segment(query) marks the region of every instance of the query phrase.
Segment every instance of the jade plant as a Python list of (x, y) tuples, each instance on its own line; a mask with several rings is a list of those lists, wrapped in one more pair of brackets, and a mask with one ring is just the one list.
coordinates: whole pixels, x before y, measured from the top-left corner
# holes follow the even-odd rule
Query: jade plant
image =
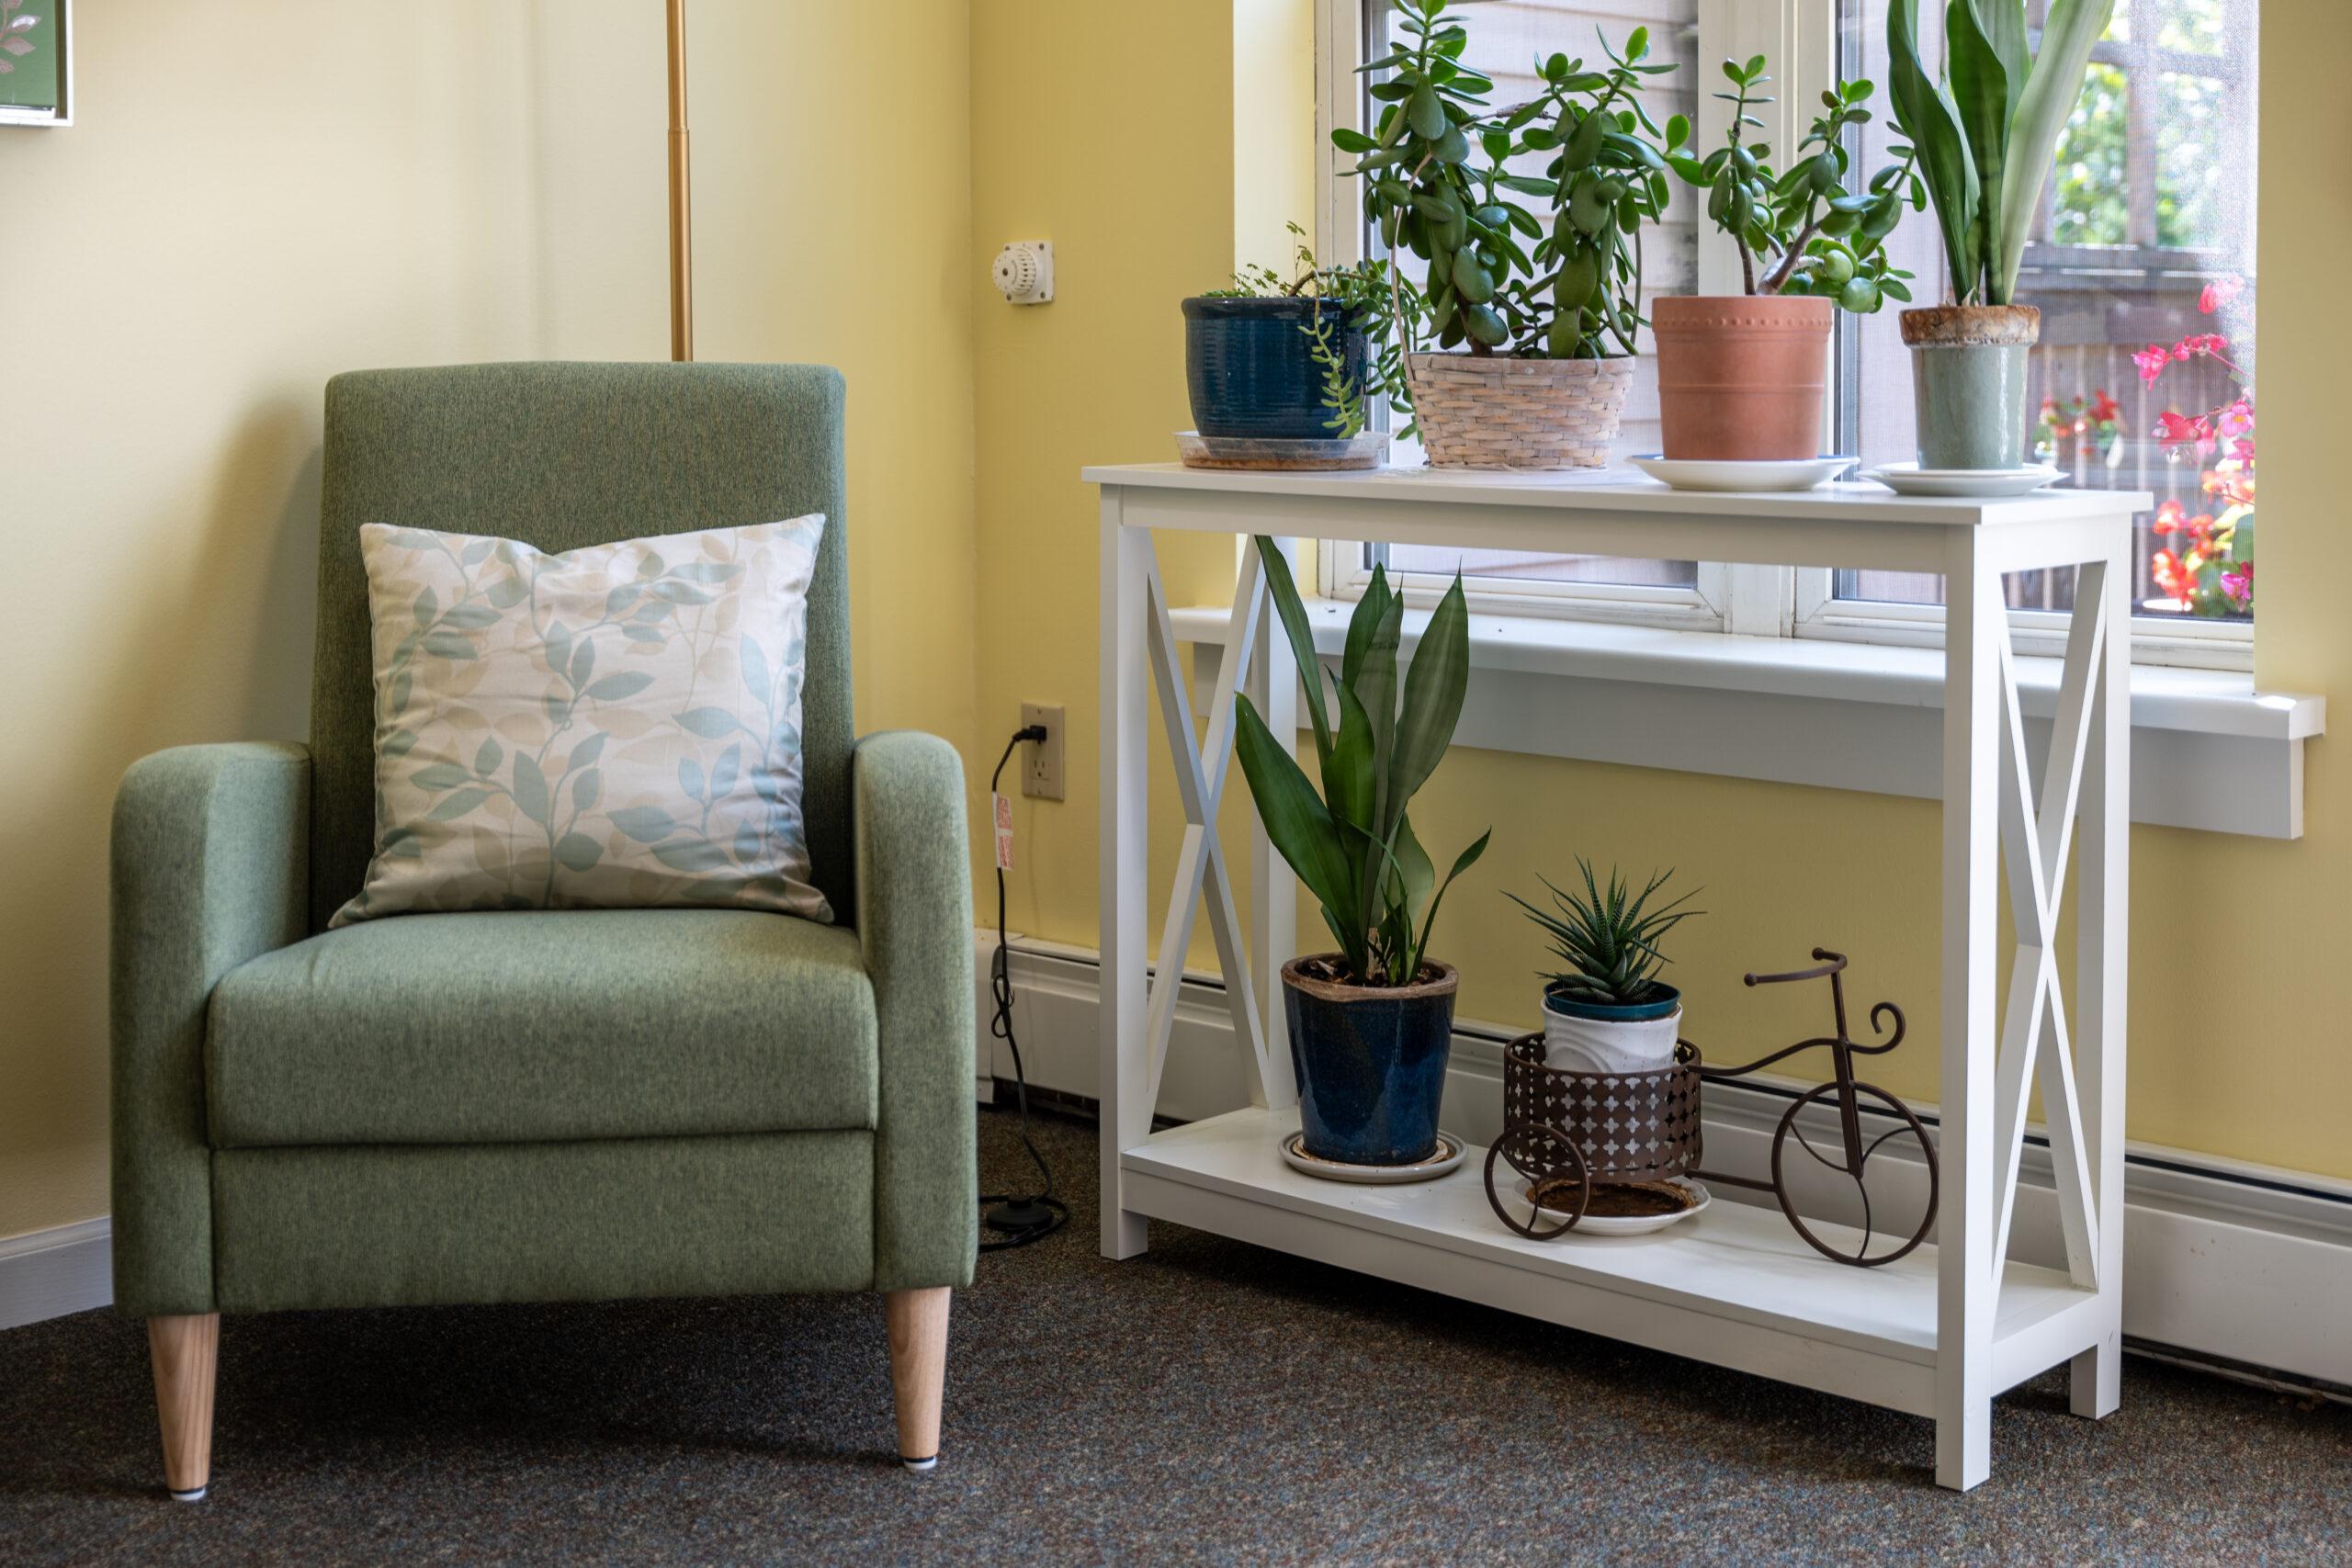
[(1238, 696), (1237, 755), (1269, 839), (1316, 898), (1340, 953), (1343, 983), (1370, 987), (1408, 987), (1422, 977), (1438, 908), (1451, 882), (1479, 859), (1491, 835), (1486, 832), (1460, 854), (1442, 883), (1409, 822), (1407, 807), (1447, 750), (1467, 692), (1468, 614), (1459, 574), (1440, 603), (1402, 679), (1397, 669), (1405, 603), (1378, 568), (1352, 615), (1336, 680), (1317, 658), (1306, 614), (1283, 554), (1272, 539), (1255, 540), (1275, 607), (1302, 673), (1321, 786), (1319, 796), (1284, 739), (1276, 738), (1246, 696)]
[(1928, 74), (1919, 52), (1918, 0), (1891, 0), (1888, 23), (1892, 99), (1896, 126), (1912, 145), (1943, 238), (1954, 300), (1962, 305), (2012, 304), (2023, 252), (2063, 131), (2080, 96), (2091, 52), (2110, 21), (2115, 0), (2051, 0), (2036, 48), (2030, 48), (2025, 0), (1950, 0), (1946, 9), (1946, 72), (1940, 78)]
[(1815, 118), (1787, 168), (1774, 172), (1770, 144), (1746, 138), (1763, 124), (1750, 110), (1773, 101), (1759, 91), (1771, 81), (1760, 53), (1743, 63), (1726, 59), (1721, 68), (1734, 89), (1713, 95), (1734, 106), (1724, 144), (1702, 158), (1683, 150), (1690, 136), (1690, 123), (1679, 114), (1668, 121), (1668, 163), (1685, 181), (1707, 191), (1706, 214), (1737, 246), (1747, 295), (1816, 295), (1856, 313), (1874, 313), (1887, 298), (1908, 301), (1911, 273), (1893, 266), (1883, 248), (1906, 203), (1923, 208), (1927, 197), (1910, 146), (1892, 148), (1895, 162), (1876, 171), (1862, 190), (1849, 192), (1850, 160), (1843, 132), (1870, 121), (1871, 81), (1840, 82), (1821, 96), (1825, 112)]
[(1544, 878), (1555, 908), (1544, 910), (1515, 894), (1508, 894), (1546, 934), (1554, 953), (1566, 967), (1542, 972), (1549, 997), (1601, 1006), (1637, 1006), (1661, 999), (1668, 989), (1656, 976), (1667, 960), (1659, 943), (1679, 923), (1702, 911), (1682, 908), (1696, 889), (1653, 908), (1648, 904), (1672, 875), (1671, 870), (1654, 874), (1637, 894), (1613, 867), (1604, 890), (1596, 878), (1589, 863), (1579, 857), (1584, 894), (1563, 890)]
[[(1670, 194), (1664, 154), (1650, 139), (1663, 136), (1639, 98), (1645, 79), (1675, 66), (1646, 63), (1648, 30), (1634, 28), (1621, 51), (1601, 39), (1604, 68), (1557, 52), (1540, 63), (1541, 91), (1535, 98), (1500, 112), (1487, 107), (1493, 82), (1461, 62), (1468, 34), (1442, 0), (1404, 0), (1400, 23), (1408, 38), (1359, 70), (1388, 73), (1370, 92), (1383, 106), (1371, 133), (1336, 129), (1333, 143), (1357, 157), (1354, 173), (1365, 178), (1364, 210), (1392, 254), (1408, 252), (1427, 264), (1426, 293), (1415, 309), (1397, 301), (1396, 322), (1408, 340), (1424, 328), (1439, 348), (1526, 357), (1589, 358), (1633, 354), (1642, 272), (1641, 230), (1662, 215)], [(1512, 172), (1510, 163), (1530, 152), (1553, 154), (1540, 175)]]

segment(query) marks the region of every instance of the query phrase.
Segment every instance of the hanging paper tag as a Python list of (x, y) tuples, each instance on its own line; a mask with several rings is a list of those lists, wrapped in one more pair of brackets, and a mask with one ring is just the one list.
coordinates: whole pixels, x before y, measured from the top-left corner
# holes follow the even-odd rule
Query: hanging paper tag
[(1012, 809), (1011, 799), (1000, 792), (992, 795), (992, 808), (995, 834), (996, 865), (999, 870), (1008, 871), (1013, 868), (1013, 830)]

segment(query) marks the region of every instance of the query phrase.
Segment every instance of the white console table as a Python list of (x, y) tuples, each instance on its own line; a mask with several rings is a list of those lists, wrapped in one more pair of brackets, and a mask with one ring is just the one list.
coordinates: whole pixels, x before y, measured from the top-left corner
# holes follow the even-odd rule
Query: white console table
[[(1935, 1419), (1938, 1482), (1964, 1490), (1988, 1476), (1993, 1396), (2064, 1361), (2076, 1414), (2103, 1416), (2119, 1400), (2122, 1273), (2129, 728), (2129, 516), (2151, 499), (2136, 492), (2065, 491), (2006, 501), (1910, 500), (1862, 483), (1793, 494), (1686, 494), (1644, 480), (1487, 473), (1240, 474), (1151, 465), (1085, 468), (1101, 491), (1102, 1249), (1114, 1259), (1142, 1252), (1148, 1218), (1160, 1218), (1463, 1298)], [(1506, 1230), (1487, 1209), (1476, 1147), (1449, 1177), (1412, 1187), (1348, 1187), (1292, 1172), (1277, 1150), (1298, 1122), (1278, 973), (1295, 944), (1295, 882), (1258, 830), (1251, 834), (1253, 905), (1246, 936), (1215, 822), (1229, 771), (1238, 682), (1280, 735), (1297, 733), (1294, 654), (1272, 615), (1255, 551), (1245, 550), (1204, 739), (1196, 741), (1185, 671), (1157, 570), (1151, 529), (1941, 573), (1946, 585), (1939, 1243), (1876, 1269), (1833, 1264), (1804, 1247), (1776, 1211), (1723, 1202), (1654, 1238), (1530, 1240)], [(1205, 905), (1252, 1090), (1251, 1108), (1155, 1134), (1152, 1123), (1189, 938)], [(1999, 579), (2005, 571), (2081, 567), (2049, 758), (2029, 759)], [(2062, 1271), (2008, 1260), (2008, 1240), (2030, 1089), (2040, 1085), (2069, 1265)], [(1148, 723), (1155, 683), (1186, 825), (1157, 960), (1147, 952)], [(2071, 1021), (2059, 985), (2055, 935), (2072, 847), (2078, 951)], [(1996, 952), (1999, 865), (2006, 864), (2016, 945)]]

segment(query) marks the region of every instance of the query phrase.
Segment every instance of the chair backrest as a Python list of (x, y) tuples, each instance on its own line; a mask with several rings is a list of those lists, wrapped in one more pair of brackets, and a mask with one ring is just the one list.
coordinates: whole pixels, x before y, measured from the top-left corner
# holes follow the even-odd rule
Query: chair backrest
[(318, 615), (311, 717), (311, 908), (313, 931), (362, 886), (374, 841), (373, 697), (368, 601), (357, 530), (369, 522), (514, 538), (552, 553), (617, 540), (824, 513), (827, 519), (809, 604), (803, 704), (804, 814), (815, 882), (845, 923), (853, 912), (848, 773), (854, 735), (846, 558), (842, 378), (831, 367), (786, 365), (525, 363), (354, 372), (332, 378), (326, 391)]

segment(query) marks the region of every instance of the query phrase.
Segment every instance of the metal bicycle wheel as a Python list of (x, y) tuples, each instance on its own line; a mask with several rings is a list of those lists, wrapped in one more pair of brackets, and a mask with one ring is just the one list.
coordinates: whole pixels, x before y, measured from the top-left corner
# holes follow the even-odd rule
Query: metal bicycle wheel
[[(1490, 1207), (1510, 1230), (1534, 1240), (1552, 1240), (1575, 1227), (1583, 1218), (1590, 1198), (1589, 1170), (1581, 1150), (1564, 1130), (1555, 1125), (1521, 1122), (1506, 1129), (1490, 1148), (1484, 1166), (1484, 1183)], [(1500, 1159), (1532, 1181), (1544, 1179), (1540, 1141), (1546, 1141), (1554, 1148), (1565, 1148), (1575, 1161), (1579, 1199), (1576, 1213), (1548, 1230), (1542, 1216), (1552, 1212), (1533, 1204), (1524, 1223), (1507, 1208), (1496, 1186), (1496, 1165)]]
[[(1864, 1144), (1860, 1160), (1849, 1170), (1840, 1147), (1826, 1154), (1807, 1140), (1796, 1122), (1808, 1107), (1819, 1102), (1836, 1108), (1836, 1084), (1823, 1082), (1793, 1102), (1780, 1122), (1771, 1145), (1772, 1189), (1790, 1224), (1812, 1247), (1831, 1259), (1860, 1267), (1879, 1267), (1907, 1256), (1922, 1243), (1934, 1224), (1939, 1199), (1939, 1176), (1936, 1151), (1920, 1119), (1897, 1099), (1870, 1084), (1856, 1083), (1855, 1095), (1863, 1109), (1880, 1111), (1895, 1123)], [(1850, 1254), (1832, 1247), (1809, 1228), (1793, 1206), (1783, 1163), (1792, 1140), (1804, 1154), (1831, 1172), (1852, 1182), (1862, 1209), (1861, 1240)], [(1906, 1140), (1925, 1163), (1928, 1179), (1928, 1201), (1918, 1224), (1899, 1245), (1893, 1245), (1893, 1233), (1881, 1237), (1867, 1183), (1871, 1161), (1889, 1143), (1896, 1144), (1898, 1155)], [(1889, 1244), (1873, 1251), (1873, 1242), (1883, 1239)]]

